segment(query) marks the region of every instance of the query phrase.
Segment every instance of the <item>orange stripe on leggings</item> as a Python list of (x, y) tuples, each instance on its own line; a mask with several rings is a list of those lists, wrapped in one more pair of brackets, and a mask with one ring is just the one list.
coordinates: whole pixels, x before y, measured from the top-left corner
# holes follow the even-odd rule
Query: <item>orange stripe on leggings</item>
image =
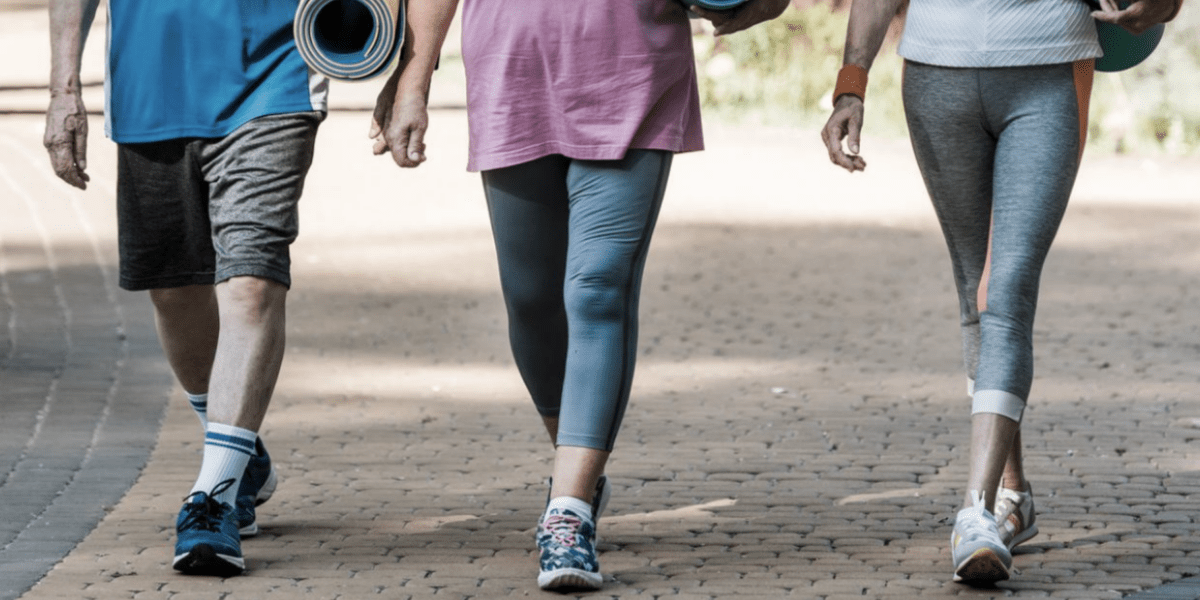
[(1088, 128), (1089, 106), (1093, 83), (1095, 68), (1095, 59), (1086, 59), (1073, 62), (1074, 79), (1077, 96), (1077, 103), (1079, 114), (1080, 138), (1079, 157), (1081, 160), (1087, 138)]

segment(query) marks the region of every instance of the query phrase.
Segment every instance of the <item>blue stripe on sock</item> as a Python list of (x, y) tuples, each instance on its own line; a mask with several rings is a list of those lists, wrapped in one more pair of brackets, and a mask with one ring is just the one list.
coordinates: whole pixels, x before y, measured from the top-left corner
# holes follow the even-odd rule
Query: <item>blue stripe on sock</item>
[(206, 433), (205, 444), (208, 444), (225, 447), (243, 452), (252, 457), (255, 453), (255, 441), (210, 431)]

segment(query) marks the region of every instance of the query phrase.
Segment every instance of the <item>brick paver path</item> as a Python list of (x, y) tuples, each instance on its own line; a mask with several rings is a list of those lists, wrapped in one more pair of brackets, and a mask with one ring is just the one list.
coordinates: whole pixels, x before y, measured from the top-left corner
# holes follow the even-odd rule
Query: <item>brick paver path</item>
[[(905, 142), (870, 139), (864, 145), (872, 168), (851, 178), (827, 165), (814, 133), (727, 126), (710, 119), (707, 152), (678, 158), (644, 285), (641, 358), (631, 406), (609, 470), (617, 492), (601, 528), (602, 567), (611, 578), (595, 598), (1117, 598), (1182, 580), (1200, 572), (1200, 471), (1198, 465), (1200, 352), (1197, 228), (1200, 222), (1200, 162), (1189, 160), (1090, 158), (1045, 275), (1037, 335), (1038, 375), (1024, 431), (1041, 532), (1016, 558), (1014, 579), (988, 591), (949, 583), (947, 540), (965, 476), (968, 408), (959, 360), (955, 304), (944, 247)], [(112, 145), (95, 136), (91, 155), (94, 189), (80, 195), (52, 182), (40, 157), (40, 117), (0, 116), (0, 196), (6, 341), (2, 357), (6, 483), (0, 490), (1, 573), (37, 571), (18, 551), (59, 508), (108, 512), (97, 527), (28, 592), (24, 599), (493, 598), (538, 596), (531, 531), (544, 499), (551, 452), (509, 358), (495, 266), (478, 177), (464, 173), (466, 128), (462, 111), (434, 112), (429, 164), (403, 172), (367, 154), (365, 112), (334, 112), (322, 127), (317, 158), (304, 198), (301, 240), (295, 245), (287, 360), (264, 434), (283, 477), (276, 497), (259, 511), (264, 534), (245, 543), (249, 573), (229, 580), (178, 576), (169, 569), (175, 512), (198, 467), (200, 428), (175, 389), (147, 467), (119, 504), (72, 498), (70, 483), (137, 469), (137, 456), (96, 464), (118, 410), (126, 410), (130, 454), (154, 438), (164, 387), (145, 301), (112, 290)], [(69, 402), (74, 433), (50, 436), (56, 409)], [(34, 467), (33, 455), (43, 449), (70, 466)]]

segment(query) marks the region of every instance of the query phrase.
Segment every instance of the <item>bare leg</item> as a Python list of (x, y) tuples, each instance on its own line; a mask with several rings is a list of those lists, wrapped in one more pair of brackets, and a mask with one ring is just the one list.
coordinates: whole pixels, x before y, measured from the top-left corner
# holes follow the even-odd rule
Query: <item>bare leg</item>
[(155, 309), (156, 323), (160, 341), (171, 368), (185, 391), (194, 394), (202, 394), (208, 391), (210, 376), (217, 347), (220, 322), (217, 304), (217, 298), (212, 285), (195, 285), (181, 287), (150, 290), (149, 294)]
[(590, 448), (571, 446), (559, 446), (556, 450), (553, 481), (550, 498), (569, 496), (591, 503), (599, 477), (603, 474), (610, 452)]
[(1019, 428), (1013, 438), (1012, 447), (1005, 464), (1002, 484), (1008, 489), (1022, 492), (1026, 490), (1026, 481), (1023, 469), (1023, 456), (1021, 436)]
[(285, 304), (287, 288), (280, 283), (254, 277), (235, 277), (216, 286), (221, 329), (211, 376), (208, 413), (211, 421), (258, 432), (265, 415), (281, 366), (285, 344)]
[(1012, 451), (1013, 445), (1019, 429), (1019, 423), (1001, 415), (986, 413), (972, 415), (971, 462), (967, 488), (963, 507), (973, 506), (970, 495), (971, 490), (983, 491), (985, 498), (985, 506), (988, 511), (993, 510), (996, 493), (1001, 477)]
[(559, 419), (555, 417), (542, 417), (543, 423), (550, 436), (551, 441), (554, 446), (557, 447), (557, 435)]

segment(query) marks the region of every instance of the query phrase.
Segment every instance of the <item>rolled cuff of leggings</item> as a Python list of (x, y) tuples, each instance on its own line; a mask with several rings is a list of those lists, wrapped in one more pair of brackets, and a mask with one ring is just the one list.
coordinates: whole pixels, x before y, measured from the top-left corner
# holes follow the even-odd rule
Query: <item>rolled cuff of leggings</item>
[(1008, 418), (1018, 423), (1021, 422), (1023, 411), (1026, 405), (1025, 400), (1013, 394), (1000, 390), (978, 390), (973, 394), (972, 414), (997, 414)]

